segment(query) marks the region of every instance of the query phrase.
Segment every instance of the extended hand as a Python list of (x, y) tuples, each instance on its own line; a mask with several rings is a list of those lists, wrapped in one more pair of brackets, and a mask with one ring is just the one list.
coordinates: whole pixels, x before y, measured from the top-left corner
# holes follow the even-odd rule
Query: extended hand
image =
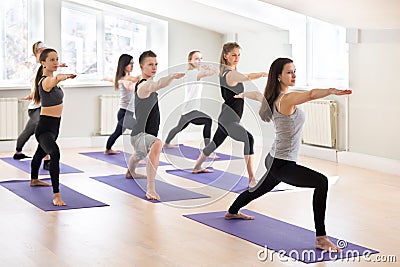
[(240, 93), (240, 94), (234, 96), (234, 98), (244, 98), (244, 93)]
[(339, 95), (347, 95), (352, 94), (352, 90), (346, 89), (345, 90), (333, 88), (329, 88), (329, 90), (330, 94)]
[(172, 78), (177, 79), (179, 79), (185, 76), (185, 73), (174, 73), (173, 75), (172, 73)]

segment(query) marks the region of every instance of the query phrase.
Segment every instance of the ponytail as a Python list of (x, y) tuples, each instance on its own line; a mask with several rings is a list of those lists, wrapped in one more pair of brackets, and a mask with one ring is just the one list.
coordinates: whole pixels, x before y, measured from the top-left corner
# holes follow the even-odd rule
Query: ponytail
[(43, 66), (41, 65), (38, 70), (35, 78), (34, 91), (33, 99), (35, 104), (39, 104), (40, 102), (39, 87), (38, 89), (40, 80), (43, 75)]

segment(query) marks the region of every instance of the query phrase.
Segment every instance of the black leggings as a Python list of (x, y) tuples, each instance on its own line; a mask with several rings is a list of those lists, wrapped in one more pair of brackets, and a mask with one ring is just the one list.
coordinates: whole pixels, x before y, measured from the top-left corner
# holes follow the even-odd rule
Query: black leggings
[(266, 158), (266, 162), (267, 171), (259, 182), (256, 187), (247, 190), (240, 194), (229, 209), (229, 213), (233, 214), (237, 214), (240, 208), (242, 208), (253, 200), (269, 192), (277, 185), (282, 182), (299, 187), (315, 188), (313, 196), (313, 204), (314, 220), (316, 232), (316, 236), (322, 236), (326, 235), (325, 226), (325, 215), (328, 186), (328, 182), (327, 177), (322, 174), (303, 166), (297, 165), (295, 161), (290, 161), (274, 158), (269, 153)]
[(206, 145), (210, 144), (211, 130), (212, 120), (209, 116), (202, 112), (195, 110), (183, 115), (182, 115), (179, 121), (177, 126), (170, 130), (170, 131), (166, 139), (165, 143), (169, 144), (174, 137), (181, 131), (187, 127), (190, 123), (197, 125), (204, 125), (203, 132), (203, 136), (205, 144)]
[(128, 110), (120, 108), (117, 114), (118, 123), (115, 130), (110, 136), (107, 141), (106, 146), (106, 150), (110, 150), (116, 141), (118, 137), (122, 135), (125, 130), (128, 129), (132, 130), (135, 125), (136, 125), (136, 121), (134, 118), (134, 113)]
[(252, 135), (238, 122), (232, 122), (224, 123), (220, 121), (217, 129), (212, 140), (203, 150), (204, 155), (208, 156), (218, 148), (223, 142), (228, 135), (235, 140), (238, 141), (244, 142), (244, 155), (250, 155), (254, 154), (254, 139)]
[(38, 146), (36, 151), (32, 159), (31, 166), (31, 179), (38, 179), (39, 169), (43, 158), (48, 154), (50, 155), (50, 159), (49, 170), (53, 189), (53, 193), (59, 193), (59, 177), (60, 167), (59, 169), (60, 152), (59, 148), (56, 142), (59, 132), (61, 118), (54, 117), (41, 115), (39, 121), (35, 131), (35, 136), (38, 142)]

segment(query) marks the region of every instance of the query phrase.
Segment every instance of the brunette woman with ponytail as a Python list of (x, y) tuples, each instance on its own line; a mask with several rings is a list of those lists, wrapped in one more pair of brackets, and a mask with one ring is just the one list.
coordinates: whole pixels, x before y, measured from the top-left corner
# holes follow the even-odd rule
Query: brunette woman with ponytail
[(41, 102), (41, 109), (39, 121), (35, 131), (35, 136), (39, 144), (31, 163), (31, 186), (51, 186), (49, 184), (39, 180), (38, 175), (42, 159), (46, 154), (50, 155), (49, 171), (53, 189), (53, 204), (56, 206), (62, 206), (66, 205), (62, 199), (59, 190), (59, 167), (60, 151), (56, 141), (58, 136), (63, 106), (63, 98), (64, 94), (58, 83), (67, 79), (77, 77), (73, 74), (61, 74), (53, 75), (59, 66), (58, 55), (55, 49), (48, 48), (42, 51), (39, 59), (41, 65), (38, 70), (35, 81), (34, 100), (37, 103)]
[(118, 62), (117, 69), (114, 80), (114, 86), (115, 90), (119, 90), (120, 94), (120, 108), (117, 114), (118, 123), (114, 131), (107, 140), (106, 147), (104, 154), (108, 155), (119, 154), (120, 152), (112, 149), (112, 147), (116, 141), (118, 137), (122, 135), (125, 130), (128, 129), (132, 130), (136, 123), (134, 112), (135, 111), (134, 102), (135, 102), (134, 91), (136, 82), (139, 80), (140, 76), (131, 76), (130, 74), (132, 71), (134, 62), (132, 56), (127, 54), (122, 54), (119, 58)]
[(314, 220), (316, 232), (316, 248), (323, 250), (340, 252), (342, 250), (335, 245), (328, 239), (325, 229), (325, 215), (328, 186), (328, 182), (327, 177), (320, 173), (296, 163), (301, 140), (301, 131), (305, 117), (303, 112), (296, 106), (309, 101), (325, 97), (331, 95), (347, 95), (353, 92), (350, 90), (341, 90), (333, 88), (325, 89), (315, 89), (304, 92), (288, 92), (289, 86), (294, 86), (296, 78), (296, 71), (292, 60), (287, 58), (278, 58), (272, 64), (269, 71), (268, 81), (265, 90), (264, 95), (259, 92), (242, 93), (235, 97), (246, 97), (263, 102), (259, 113), (262, 119), (267, 122), (273, 121), (276, 133), (275, 140), (270, 151), (265, 160), (267, 171), (255, 187), (241, 193), (231, 206), (225, 216), (226, 219), (240, 219), (251, 220), (255, 218), (239, 212), (240, 209), (255, 199), (269, 192), (281, 182), (300, 187), (314, 188), (313, 204)]

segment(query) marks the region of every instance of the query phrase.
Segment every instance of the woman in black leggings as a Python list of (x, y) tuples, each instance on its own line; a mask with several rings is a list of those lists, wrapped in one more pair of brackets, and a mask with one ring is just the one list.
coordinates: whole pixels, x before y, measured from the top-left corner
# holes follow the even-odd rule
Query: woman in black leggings
[(128, 129), (132, 130), (136, 123), (134, 115), (135, 108), (134, 105), (134, 90), (136, 82), (139, 80), (140, 76), (129, 76), (132, 71), (134, 62), (132, 56), (127, 54), (122, 54), (119, 58), (115, 78), (113, 81), (115, 90), (120, 90), (120, 108), (117, 114), (118, 123), (114, 131), (107, 140), (106, 147), (104, 154), (108, 155), (119, 154), (120, 152), (112, 149), (112, 147), (116, 141), (118, 137), (122, 135), (125, 130)]
[(185, 87), (185, 95), (184, 104), (182, 110), (182, 114), (178, 123), (178, 125), (171, 129), (165, 141), (164, 147), (169, 148), (178, 147), (175, 145), (171, 145), (170, 142), (179, 132), (183, 130), (191, 123), (197, 125), (204, 125), (203, 131), (203, 135), (205, 146), (210, 143), (212, 120), (210, 116), (200, 111), (200, 100), (203, 86), (199, 79), (210, 76), (217, 72), (208, 67), (204, 67), (204, 69), (200, 70), (202, 58), (202, 55), (200, 51), (195, 50), (188, 53), (188, 70), (185, 75), (184, 79)]
[(191, 173), (212, 172), (212, 170), (202, 168), (201, 165), (212, 152), (223, 143), (227, 136), (244, 143), (244, 156), (246, 161), (246, 165), (249, 177), (249, 186), (252, 187), (256, 185), (253, 167), (253, 152), (254, 141), (253, 136), (239, 123), (243, 113), (244, 101), (245, 100), (233, 97), (244, 91), (244, 87), (243, 82), (260, 78), (269, 75), (265, 72), (246, 74), (241, 74), (235, 70), (240, 58), (240, 47), (235, 41), (224, 44), (221, 55), (220, 62), (220, 79), (221, 93), (224, 100), (218, 120), (218, 127), (211, 142), (205, 147), (197, 160), (196, 164)]
[[(36, 104), (41, 102), (41, 111), (39, 121), (35, 131), (35, 136), (39, 144), (31, 163), (31, 186), (53, 186), (53, 204), (56, 206), (62, 206), (66, 205), (62, 199), (59, 190), (59, 167), (60, 151), (56, 141), (58, 136), (63, 106), (63, 93), (62, 88), (58, 87), (58, 83), (69, 78), (75, 78), (76, 75), (70, 74), (59, 74), (52, 76), (59, 66), (58, 55), (54, 49), (46, 48), (40, 55), (40, 66), (37, 73), (35, 81), (34, 99)], [(50, 155), (49, 171), (52, 184), (51, 185), (38, 179), (38, 175), (41, 162), (46, 154)]]
[(253, 217), (239, 212), (239, 209), (243, 207), (253, 200), (269, 192), (277, 185), (282, 182), (295, 186), (302, 187), (314, 188), (313, 203), (314, 220), (316, 232), (316, 247), (323, 250), (332, 251), (340, 251), (340, 248), (336, 246), (327, 238), (324, 224), (328, 186), (327, 178), (322, 174), (296, 163), (301, 140), (301, 131), (304, 121), (304, 113), (296, 106), (311, 100), (325, 97), (329, 95), (342, 95), (351, 94), (351, 90), (340, 90), (332, 88), (326, 89), (315, 89), (305, 92), (288, 92), (289, 86), (294, 86), (296, 77), (294, 64), (292, 60), (287, 58), (278, 58), (271, 65), (264, 95), (258, 92), (247, 92), (239, 94), (238, 97), (247, 97), (261, 102), (260, 115), (263, 120), (268, 122), (273, 121), (275, 126), (276, 136), (270, 152), (267, 156), (265, 160), (267, 171), (256, 186), (240, 194), (231, 206), (225, 216), (226, 219), (254, 219)]

